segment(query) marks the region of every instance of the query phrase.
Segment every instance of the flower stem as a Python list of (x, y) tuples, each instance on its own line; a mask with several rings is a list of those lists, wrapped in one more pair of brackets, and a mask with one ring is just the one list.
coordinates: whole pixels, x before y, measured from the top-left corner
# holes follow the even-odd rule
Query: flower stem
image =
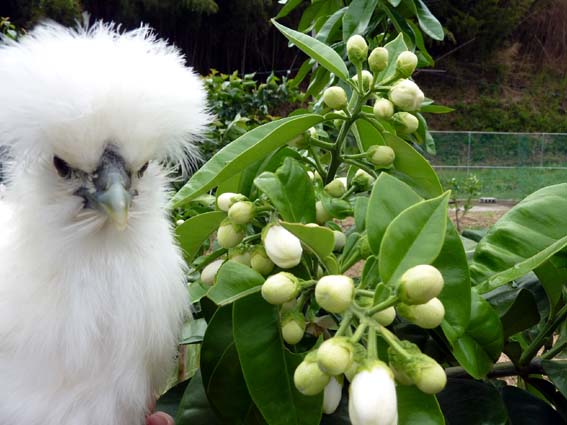
[(343, 317), (339, 326), (335, 334), (335, 336), (340, 336), (344, 335), (349, 327), (353, 317), (353, 315), (349, 310)]
[(368, 330), (367, 350), (369, 360), (377, 360), (378, 358), (377, 348), (376, 331), (372, 326)]
[(357, 343), (362, 337), (368, 326), (368, 324), (364, 322), (361, 322), (358, 327), (356, 331), (352, 337), (351, 336), (351, 340), (353, 343)]
[(365, 171), (369, 174), (374, 177), (376, 176), (376, 173), (374, 169), (362, 162), (357, 160), (351, 159), (345, 159), (344, 162), (355, 166)]
[(391, 297), (367, 310), (366, 313), (368, 316), (372, 316), (372, 315), (385, 309), (395, 304), (399, 301), (399, 299), (397, 295), (395, 295)]

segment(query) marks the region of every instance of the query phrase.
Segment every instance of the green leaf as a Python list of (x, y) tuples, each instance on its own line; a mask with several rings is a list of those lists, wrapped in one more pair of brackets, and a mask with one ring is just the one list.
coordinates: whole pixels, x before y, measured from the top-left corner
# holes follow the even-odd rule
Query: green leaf
[(388, 133), (384, 133), (385, 144), (389, 146), (395, 151), (396, 157), (394, 163), (394, 170), (392, 174), (409, 184), (413, 188), (421, 195), (425, 197), (437, 196), (443, 192), (441, 184), (437, 175), (427, 160), (405, 141), (394, 135)]
[(508, 415), (505, 407), (497, 390), (494, 386), (487, 383), (466, 379), (449, 379), (445, 390), (437, 395), (443, 413), (448, 424), (463, 425), (508, 425)]
[(335, 218), (342, 219), (353, 215), (353, 211), (352, 207), (348, 201), (342, 199), (334, 198), (330, 196), (323, 192), (320, 196), (321, 201), (325, 209), (331, 216)]
[(240, 423), (252, 405), (252, 401), (246, 387), (242, 372), (239, 366), (239, 360), (233, 337), (232, 322), (232, 305), (217, 309), (210, 322), (203, 343), (201, 351), (201, 372), (206, 393), (209, 401), (218, 416), (226, 423)]
[(218, 152), (200, 169), (190, 179), (174, 196), (170, 201), (169, 208), (176, 208), (188, 202), (197, 196), (213, 188), (226, 179), (237, 173), (254, 162), (266, 156), (295, 137), (323, 120), (322, 116), (315, 114), (306, 114), (285, 118), (271, 122), (255, 128), (232, 142)]
[(229, 260), (222, 265), (217, 274), (215, 284), (208, 292), (207, 296), (219, 306), (228, 305), (241, 298), (253, 293), (260, 291), (261, 287), (265, 279), (261, 275), (251, 268), (240, 263)]
[(513, 335), (539, 323), (540, 319), (537, 303), (532, 293), (528, 290), (524, 288), (517, 288), (509, 286), (503, 286), (485, 295), (487, 300), (499, 314), (503, 329), (503, 334), (505, 338)]
[(347, 41), (349, 37), (356, 34), (361, 35), (366, 30), (371, 19), (374, 11), (378, 3), (378, 0), (353, 0), (347, 10), (343, 17), (343, 41)]
[(380, 132), (366, 120), (360, 119), (354, 122), (354, 125), (350, 128), (357, 141), (364, 151), (367, 151), (371, 146), (376, 145), (385, 145), (384, 139), (381, 132)]
[(345, 81), (349, 78), (348, 68), (342, 59), (332, 48), (321, 42), (307, 35), (284, 26), (273, 20), (271, 21), (283, 35), (297, 47), (310, 57), (314, 59), (323, 67), (334, 74), (341, 79)]
[(478, 286), (479, 292), (483, 293), (516, 279), (541, 265), (559, 251), (567, 245), (567, 183), (545, 187), (530, 195), (514, 207), (495, 224), (478, 244), (470, 265), (471, 277)]
[(417, 9), (417, 15), (420, 26), (425, 33), (435, 40), (440, 41), (444, 39), (444, 33), (443, 29), (441, 25), (437, 19), (430, 11), (422, 0), (415, 0), (415, 4)]
[(453, 354), (466, 371), (472, 376), (477, 379), (483, 378), (490, 370), (499, 357), (503, 346), (503, 335), (502, 326), (497, 313), (493, 309), (490, 304), (474, 291), (471, 291), (471, 318), (465, 334), (461, 335), (454, 335), (452, 330), (444, 321), (442, 327), (453, 348)]
[(335, 33), (340, 28), (342, 18), (348, 8), (344, 7), (335, 12), (329, 17), (316, 35), (316, 39), (324, 43), (329, 43)]
[(558, 359), (554, 360), (542, 360), (542, 366), (548, 376), (558, 389), (565, 398), (567, 398), (567, 359)]
[(567, 285), (567, 261), (563, 261), (564, 267), (559, 267), (551, 261), (547, 261), (534, 270), (534, 272), (537, 276), (547, 295), (550, 307), (550, 316), (554, 313), (561, 299), (561, 289)]
[(355, 199), (354, 208), (355, 227), (358, 232), (363, 232), (366, 227), (366, 219), (368, 208), (369, 198), (365, 196), (360, 196)]
[(312, 227), (301, 224), (284, 222), (281, 222), (281, 225), (296, 236), (312, 251), (322, 260), (332, 254), (334, 246), (334, 235), (332, 230), (326, 227), (318, 226), (320, 227)]
[(194, 344), (202, 341), (207, 328), (207, 323), (205, 319), (199, 318), (201, 319), (191, 320), (185, 323), (182, 329), (181, 338), (179, 344), (183, 345), (186, 344)]
[(198, 371), (187, 386), (175, 417), (175, 425), (221, 425), (220, 421), (214, 412), (210, 405), (205, 392), (200, 371)]
[(202, 244), (218, 227), (221, 221), (226, 217), (226, 213), (221, 211), (212, 211), (195, 216), (187, 220), (175, 229), (177, 240), (183, 252), (184, 257), (187, 263), (191, 262), (199, 251)]
[(436, 398), (434, 395), (429, 395), (422, 392), (414, 386), (407, 386), (399, 385), (396, 387), (398, 403), (398, 417), (399, 415), (398, 425), (444, 425), (445, 421)]
[[(384, 46), (389, 52), (389, 57), (388, 66), (378, 75), (376, 80), (379, 81), (392, 77), (396, 71), (396, 61), (399, 54), (403, 52), (409, 50), (404, 40), (402, 32), (393, 40), (389, 42)], [(387, 5), (385, 5), (386, 12), (388, 9)]]
[(322, 395), (308, 397), (301, 394), (297, 391), (293, 383), (293, 372), (302, 359), (302, 355), (289, 353), (285, 348), (280, 334), (277, 308), (265, 302), (259, 294), (255, 294), (239, 300), (234, 304), (233, 323), (234, 336), (245, 380), (249, 391), (254, 402), (266, 420), (271, 425), (318, 425), (321, 418)]
[(286, 158), (282, 167), (278, 168), (275, 173), (269, 172), (265, 172), (259, 175), (254, 181), (255, 185), (266, 194), (276, 208), (283, 219), (288, 221), (309, 223), (315, 221), (315, 196), (312, 184), (306, 172), (300, 164), (291, 158)]
[(208, 293), (209, 287), (204, 285), (201, 280), (197, 280), (190, 283), (188, 288), (190, 301), (194, 303), (199, 301)]
[(286, 16), (299, 6), (302, 2), (302, 0), (287, 0), (287, 1), (282, 8), (278, 13), (275, 18), (275, 19), (279, 19), (284, 17)]
[(564, 425), (565, 421), (561, 417), (549, 404), (535, 396), (524, 390), (516, 387), (506, 386), (501, 391), (502, 395), (502, 399), (505, 404), (508, 411), (509, 419), (510, 423), (514, 425), (531, 425), (535, 424), (556, 425)]
[(425, 105), (420, 108), (420, 112), (425, 113), (440, 114), (444, 114), (449, 113), (454, 111), (454, 108), (449, 107), (441, 105), (429, 104), (431, 105)]
[(395, 284), (404, 272), (414, 266), (421, 264), (430, 264), (438, 255), (442, 247), (446, 230), (449, 192), (430, 200), (420, 202), (406, 209), (393, 220), (386, 230), (380, 247), (379, 258), (379, 265), (381, 278), (387, 284)]

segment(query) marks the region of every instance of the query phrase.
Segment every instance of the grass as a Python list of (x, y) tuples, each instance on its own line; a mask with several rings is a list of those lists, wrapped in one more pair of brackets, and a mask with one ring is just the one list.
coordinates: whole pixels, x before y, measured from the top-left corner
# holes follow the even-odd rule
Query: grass
[[(498, 199), (503, 199), (520, 200), (524, 198), (528, 195), (546, 186), (567, 182), (567, 170), (542, 169), (530, 168), (510, 168), (506, 169), (471, 169), (469, 173), (474, 173), (479, 179), (481, 183), (481, 197), (494, 197)], [(454, 177), (460, 179), (464, 178), (467, 173), (467, 169), (437, 169), (439, 176), (444, 187), (448, 187), (448, 181)]]

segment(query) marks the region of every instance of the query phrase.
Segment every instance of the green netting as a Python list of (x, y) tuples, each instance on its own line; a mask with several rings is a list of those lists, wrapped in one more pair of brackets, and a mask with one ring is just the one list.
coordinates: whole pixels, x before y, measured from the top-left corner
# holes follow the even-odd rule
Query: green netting
[(432, 132), (437, 146), (437, 155), (429, 158), (432, 164), (437, 169), (443, 184), (453, 177), (462, 178), (469, 174), (474, 174), (482, 181), (482, 196), (503, 199), (521, 199), (536, 190), (548, 185), (567, 182), (567, 134), (533, 133), (493, 133), (471, 132)]

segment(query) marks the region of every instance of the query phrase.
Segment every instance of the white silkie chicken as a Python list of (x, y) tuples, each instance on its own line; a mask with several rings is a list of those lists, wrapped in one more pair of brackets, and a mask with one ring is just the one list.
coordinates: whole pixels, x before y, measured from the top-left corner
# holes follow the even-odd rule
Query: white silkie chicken
[(183, 162), (194, 156), (193, 143), (209, 120), (203, 86), (176, 48), (156, 38), (147, 27), (120, 34), (115, 26), (102, 24), (71, 30), (55, 24), (43, 24), (16, 43), (6, 41), (0, 48), (0, 144), (9, 147), (8, 188), (0, 205), (0, 425), (142, 425), (150, 404), (172, 370), (180, 328), (189, 311), (183, 262), (164, 209), (166, 201), (166, 164)]

